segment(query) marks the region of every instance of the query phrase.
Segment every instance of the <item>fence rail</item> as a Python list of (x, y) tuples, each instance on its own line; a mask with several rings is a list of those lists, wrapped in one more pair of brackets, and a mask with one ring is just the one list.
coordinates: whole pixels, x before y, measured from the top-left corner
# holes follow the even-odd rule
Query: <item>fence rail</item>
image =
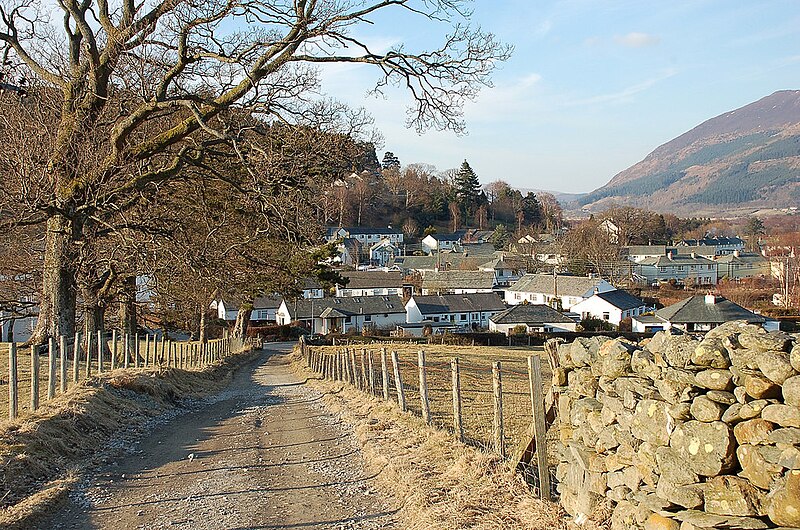
[[(401, 411), (418, 415), (427, 423), (453, 433), (455, 439), (495, 453), (523, 471), (545, 497), (550, 498), (552, 483), (547, 452), (548, 439), (546, 410), (552, 407), (552, 394), (547, 398), (550, 388), (551, 373), (544, 374), (538, 355), (530, 356), (512, 355), (493, 362), (486, 359), (431, 354), (422, 348), (413, 354), (381, 347), (379, 351), (364, 347), (348, 348), (312, 347), (301, 338), (300, 346), (307, 366), (323, 378), (348, 384), (372, 396), (388, 401), (396, 401)], [(376, 358), (380, 358), (380, 375), (376, 376)]]
[[(173, 368), (199, 370), (233, 353), (241, 350), (248, 341), (230, 337), (212, 340), (202, 343), (198, 341), (174, 341), (161, 337), (146, 335), (131, 336), (113, 331), (109, 340), (101, 333), (94, 337), (82, 339), (80, 332), (69, 338), (50, 339), (47, 345), (35, 345), (23, 349), (18, 343), (0, 343), (0, 387), (8, 386), (8, 393), (0, 391), (0, 412), (5, 407), (10, 421), (37, 410), (43, 397), (48, 401), (98, 374), (122, 368)], [(29, 394), (30, 400), (20, 401), (20, 392)], [(40, 369), (41, 363), (45, 363), (46, 369)]]

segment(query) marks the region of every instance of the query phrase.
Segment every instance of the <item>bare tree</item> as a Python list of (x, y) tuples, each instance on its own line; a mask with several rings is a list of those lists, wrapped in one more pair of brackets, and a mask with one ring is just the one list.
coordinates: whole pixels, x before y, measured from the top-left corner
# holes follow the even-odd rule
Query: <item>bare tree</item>
[[(253, 125), (239, 122), (228, 110), (238, 107), (258, 113), (267, 121), (316, 124), (331, 106), (309, 98), (318, 86), (314, 64), (343, 63), (371, 64), (379, 75), (375, 90), (379, 92), (392, 83), (407, 87), (415, 100), (408, 124), (419, 129), (434, 127), (462, 131), (461, 107), (487, 80), (496, 62), (508, 58), (509, 48), (497, 43), (493, 36), (468, 26), (463, 3), (456, 0), (394, 0), (369, 2), (288, 0), (212, 0), (205, 2), (162, 0), (138, 4), (129, 0), (113, 5), (106, 0), (62, 1), (53, 8), (54, 19), (63, 21), (60, 27), (53, 25), (35, 0), (8, 0), (0, 4), (0, 39), (11, 62), (24, 66), (25, 77), (33, 87), (26, 90), (28, 105), (49, 107), (53, 125), (40, 139), (42, 157), (9, 160), (12, 166), (30, 164), (24, 172), (36, 176), (22, 197), (29, 208), (29, 222), (46, 223), (43, 278), (37, 341), (48, 335), (72, 335), (75, 320), (77, 261), (79, 246), (91, 225), (107, 226), (169, 182), (184, 178), (187, 167), (204, 164), (210, 150), (225, 142), (240, 151), (243, 131)], [(412, 52), (401, 46), (379, 53), (355, 36), (353, 27), (370, 23), (376, 14), (395, 9), (403, 10), (438, 23), (450, 23), (452, 29), (438, 49)]]

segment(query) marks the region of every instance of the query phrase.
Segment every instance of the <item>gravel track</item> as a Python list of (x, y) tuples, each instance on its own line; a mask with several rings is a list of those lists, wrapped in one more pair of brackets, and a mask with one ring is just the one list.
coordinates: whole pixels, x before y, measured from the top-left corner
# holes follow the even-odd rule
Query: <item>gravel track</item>
[(390, 503), (373, 488), (373, 478), (367, 474), (355, 437), (334, 414), (325, 408), (320, 393), (307, 387), (290, 369), (287, 358), (291, 345), (274, 345), (254, 362), (238, 371), (230, 387), (193, 410), (159, 426), (85, 478), (58, 512), (36, 527), (44, 529), (104, 528), (123, 529), (160, 529), (189, 528), (201, 530), (222, 529), (373, 529), (397, 527)]

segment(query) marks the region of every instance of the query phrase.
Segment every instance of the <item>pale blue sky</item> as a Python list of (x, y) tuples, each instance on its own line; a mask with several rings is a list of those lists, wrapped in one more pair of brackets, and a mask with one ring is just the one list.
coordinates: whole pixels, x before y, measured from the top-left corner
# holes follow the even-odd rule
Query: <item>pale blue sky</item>
[[(466, 157), (484, 184), (501, 178), (516, 187), (585, 193), (606, 183), (613, 175), (642, 159), (651, 150), (707, 119), (783, 89), (800, 89), (800, 1), (796, 0), (593, 0), (476, 0), (473, 20), (516, 48), (513, 57), (495, 73), (493, 89), (486, 89), (466, 110), (468, 136), (432, 131), (420, 136), (405, 127), (405, 110), (409, 101), (401, 92), (391, 91), (385, 100), (365, 96), (375, 77), (368, 67), (336, 66), (323, 72), (323, 89), (340, 100), (369, 109), (385, 138), (384, 150), (394, 151), (404, 165), (417, 162), (431, 163), (441, 170), (458, 166)], [(395, 13), (358, 33), (378, 48), (404, 42), (409, 50), (424, 46), (437, 32)]]

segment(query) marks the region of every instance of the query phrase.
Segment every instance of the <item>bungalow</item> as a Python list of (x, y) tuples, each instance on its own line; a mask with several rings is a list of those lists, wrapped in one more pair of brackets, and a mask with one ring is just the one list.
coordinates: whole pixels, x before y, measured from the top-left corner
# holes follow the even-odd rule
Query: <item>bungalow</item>
[(380, 296), (314, 299), (293, 301), (284, 299), (276, 313), (277, 322), (282, 325), (298, 322), (313, 333), (346, 333), (350, 331), (361, 332), (364, 328), (383, 329), (394, 329), (396, 325), (406, 322), (406, 310), (400, 297), (396, 295)]
[(473, 257), (458, 253), (448, 253), (444, 254), (421, 256), (403, 256), (397, 257), (390, 262), (389, 266), (394, 269), (398, 269), (407, 274), (414, 272), (418, 272), (424, 274), (430, 271), (443, 270), (477, 270), (479, 264), (483, 261), (485, 257)]
[(576, 332), (576, 322), (548, 305), (540, 304), (518, 304), (491, 317), (489, 324), (489, 330), (509, 334), (519, 326), (525, 326), (526, 333), (535, 332)]
[(379, 271), (346, 271), (341, 273), (342, 277), (348, 280), (347, 285), (336, 285), (336, 297), (354, 297), (377, 296), (402, 295), (403, 291), (403, 276), (401, 272), (397, 271), (391, 271), (387, 272)]
[(422, 281), (422, 295), (443, 294), (491, 293), (497, 285), (495, 271), (448, 270), (446, 271), (430, 271), (425, 274)]
[(635, 268), (636, 275), (651, 285), (664, 281), (675, 280), (682, 284), (691, 283), (698, 285), (716, 285), (718, 278), (718, 270), (717, 263), (712, 260), (693, 253), (689, 255), (676, 254), (669, 250), (666, 255), (646, 258), (638, 262)]
[(718, 266), (718, 275), (723, 278), (736, 279), (759, 276), (769, 276), (771, 273), (771, 268), (769, 260), (759, 253), (746, 253), (736, 250), (731, 253), (720, 256), (716, 259)]
[(767, 321), (763, 316), (756, 314), (721, 296), (708, 294), (693, 296), (657, 311), (652, 315), (647, 315), (641, 319), (637, 317), (633, 317), (633, 331), (642, 331), (653, 330), (657, 321), (661, 322), (662, 329), (676, 328), (688, 332), (706, 332), (721, 324), (730, 321), (741, 320), (756, 324), (763, 324)]
[(402, 252), (398, 244), (388, 239), (384, 239), (379, 242), (371, 246), (369, 251), (370, 255), (370, 262), (375, 265), (381, 267), (386, 267), (393, 258), (402, 254)]
[(527, 271), (527, 261), (519, 256), (511, 255), (501, 252), (497, 252), (493, 258), (478, 267), (483, 271), (494, 271), (499, 286), (506, 287), (519, 280)]
[(585, 277), (542, 274), (526, 274), (505, 291), (505, 302), (509, 305), (517, 305), (526, 301), (532, 304), (560, 305), (562, 310), (567, 311), (580, 302), (596, 293), (612, 291), (616, 289), (613, 285), (599, 277)]
[(617, 327), (624, 318), (642, 315), (651, 310), (641, 299), (623, 290), (615, 290), (604, 292), (599, 292), (571, 307), (571, 311), (581, 315), (582, 320), (591, 317), (606, 321)]
[(473, 294), (459, 294), (419, 296), (412, 296), (405, 306), (407, 315), (406, 319), (407, 323), (416, 323), (428, 320), (435, 322), (450, 322), (469, 329), (488, 328), (490, 318), (506, 308), (499, 296), (493, 293), (477, 293)]
[(403, 232), (391, 228), (369, 227), (340, 227), (338, 228), (332, 227), (327, 229), (326, 240), (330, 242), (351, 238), (356, 240), (363, 245), (370, 246), (375, 243), (377, 243), (384, 239), (388, 239), (391, 243), (403, 243)]
[(460, 247), (462, 240), (462, 235), (458, 233), (451, 234), (430, 234), (422, 240), (423, 251), (429, 254), (433, 253), (435, 251), (451, 251)]
[(270, 295), (255, 298), (253, 304), (253, 308), (251, 312), (250, 321), (257, 324), (268, 323), (275, 323), (277, 310), (280, 306), (283, 299), (280, 295)]
[(219, 298), (211, 302), (208, 308), (216, 313), (216, 318), (229, 322), (236, 322), (237, 316), (241, 303), (230, 298)]

